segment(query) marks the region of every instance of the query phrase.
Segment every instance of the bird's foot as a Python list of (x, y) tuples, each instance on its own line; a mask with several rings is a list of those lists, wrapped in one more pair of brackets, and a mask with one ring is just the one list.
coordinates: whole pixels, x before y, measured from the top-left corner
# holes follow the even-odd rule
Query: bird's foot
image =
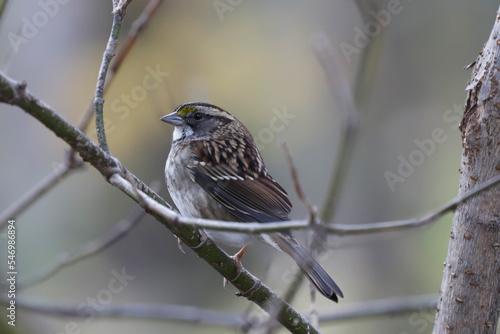
[(185, 252), (183, 248), (182, 249), (182, 245), (185, 243), (179, 238), (177, 238), (177, 241), (178, 247), (181, 252), (185, 254)]

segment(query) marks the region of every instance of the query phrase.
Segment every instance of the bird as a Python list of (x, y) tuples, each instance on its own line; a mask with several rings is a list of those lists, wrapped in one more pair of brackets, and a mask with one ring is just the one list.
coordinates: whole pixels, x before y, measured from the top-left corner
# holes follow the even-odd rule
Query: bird
[[(166, 161), (165, 170), (166, 183), (170, 195), (181, 215), (189, 217), (245, 223), (250, 222), (257, 222), (261, 223), (287, 221), (292, 208), (287, 192), (278, 184), (268, 172), (262, 157), (250, 132), (238, 119), (220, 107), (205, 102), (193, 102), (180, 105), (171, 113), (159, 119), (174, 126), (171, 148)], [(343, 293), (335, 282), (288, 230), (266, 234), (254, 235), (238, 232), (205, 230), (206, 235), (213, 241), (233, 247), (244, 247), (233, 257), (241, 269), (240, 260), (249, 244), (257, 238), (286, 253), (295, 261), (301, 270), (323, 296), (338, 303), (338, 296), (343, 297)]]

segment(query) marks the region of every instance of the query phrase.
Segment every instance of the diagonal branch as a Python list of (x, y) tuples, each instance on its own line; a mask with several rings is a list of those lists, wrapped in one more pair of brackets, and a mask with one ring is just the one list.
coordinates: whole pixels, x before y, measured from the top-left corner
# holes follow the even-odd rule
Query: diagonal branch
[(306, 208), (309, 214), (309, 219), (311, 225), (319, 223), (319, 220), (317, 216), (317, 212), (315, 208), (311, 203), (305, 194), (299, 181), (298, 177), (298, 173), (294, 163), (288, 146), (283, 139), (281, 142), (282, 149), (284, 150), (287, 162), (289, 166), (290, 171), (297, 195)]
[[(352, 88), (343, 70), (344, 64), (340, 55), (335, 49), (325, 34), (321, 32), (315, 35), (311, 42), (311, 48), (322, 68), (330, 87), (331, 93), (339, 107), (343, 120), (340, 139), (327, 195), (320, 217), (323, 222), (328, 223), (333, 220), (352, 159), (361, 124), (360, 110), (366, 109), (366, 106), (375, 75), (376, 64), (378, 63), (383, 34), (372, 36), (368, 44), (361, 53), (355, 80)], [(378, 11), (383, 1), (375, 0), (364, 1), (354, 0), (360, 13), (364, 20), (371, 19), (370, 11)]]
[[(316, 208), (311, 203), (304, 192), (298, 178), (298, 173), (294, 163), (288, 146), (284, 140), (282, 140), (281, 145), (286, 157), (294, 184), (296, 193), (301, 201), (309, 212), (309, 224), (312, 226), (321, 223), (318, 217)], [(294, 278), (284, 294), (286, 300), (286, 298), (293, 298), (304, 278), (301, 272), (297, 271)], [(316, 289), (312, 283), (309, 283), (310, 287), (311, 305), (310, 319), (312, 324), (316, 326), (318, 325), (318, 315), (316, 311)], [(314, 250), (315, 243), (313, 241), (309, 246), (309, 251)], [(271, 330), (270, 325), (268, 330)]]
[(98, 238), (89, 242), (74, 250), (60, 254), (53, 264), (45, 268), (39, 273), (27, 278), (24, 283), (22, 279), (17, 285), (17, 290), (19, 291), (25, 289), (41, 282), (47, 279), (55, 274), (63, 268), (80, 261), (99, 252), (104, 250), (119, 240), (130, 232), (132, 228), (138, 224), (140, 220), (144, 217), (145, 213), (142, 208), (137, 206), (132, 210), (128, 216), (117, 223), (113, 228), (99, 236)]
[(54, 187), (56, 185), (72, 171), (83, 167), (83, 161), (80, 159), (75, 157), (73, 152), (68, 152), (65, 163), (54, 170), (37, 183), (29, 190), (2, 212), (0, 214), (0, 229), (6, 224), (8, 220), (18, 215), (28, 207), (28, 206)]
[(101, 172), (107, 179), (115, 173), (122, 173), (133, 181), (138, 189), (145, 192), (152, 198), (169, 207), (171, 206), (166, 202), (146, 185), (123, 167), (119, 161), (108, 153), (102, 150), (80, 130), (78, 129), (27, 90), (25, 83), (17, 82), (0, 73), (0, 101), (9, 104), (17, 106), (37, 119), (80, 154), (83, 161), (88, 162)]

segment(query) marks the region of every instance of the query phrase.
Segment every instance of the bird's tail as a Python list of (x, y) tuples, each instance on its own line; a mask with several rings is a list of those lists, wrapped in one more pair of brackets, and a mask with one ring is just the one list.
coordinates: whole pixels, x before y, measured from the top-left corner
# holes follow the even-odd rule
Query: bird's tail
[(300, 244), (292, 235), (283, 233), (274, 233), (271, 238), (279, 247), (283, 251), (290, 255), (295, 261), (299, 267), (306, 276), (325, 297), (338, 303), (338, 299), (337, 295), (343, 298), (343, 293), (337, 285), (324, 269), (316, 262), (309, 252), (304, 249)]

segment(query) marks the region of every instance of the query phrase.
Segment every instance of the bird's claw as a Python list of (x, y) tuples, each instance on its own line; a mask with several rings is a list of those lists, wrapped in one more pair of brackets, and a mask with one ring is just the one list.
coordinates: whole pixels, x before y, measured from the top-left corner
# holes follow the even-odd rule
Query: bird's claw
[(185, 252), (183, 248), (182, 249), (182, 245), (185, 243), (179, 238), (177, 238), (177, 241), (178, 247), (181, 252), (185, 254)]

